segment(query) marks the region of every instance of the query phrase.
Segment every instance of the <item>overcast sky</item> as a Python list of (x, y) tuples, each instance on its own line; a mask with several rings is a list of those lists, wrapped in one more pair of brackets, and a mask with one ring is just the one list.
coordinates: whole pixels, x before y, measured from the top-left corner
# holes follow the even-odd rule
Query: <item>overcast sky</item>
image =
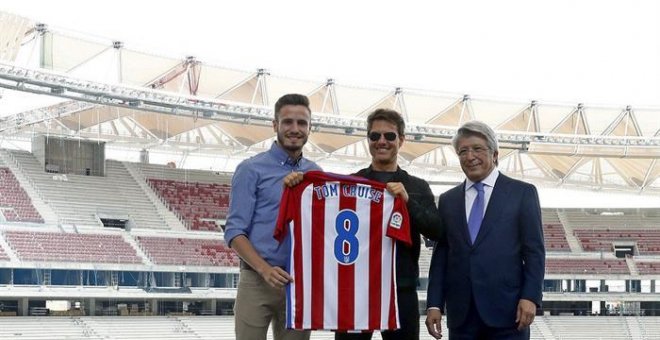
[(267, 68), (274, 74), (321, 80), (331, 76), (343, 84), (398, 86), (470, 94), (476, 97), (613, 105), (660, 106), (660, 1), (559, 0), (545, 1), (382, 1), (292, 1), (288, 0), (270, 1), (199, 1), (195, 0), (160, 2), (130, 0), (94, 1), (71, 1), (3, 0), (0, 9), (46, 23), (53, 28), (62, 28), (123, 41), (127, 47), (175, 57), (193, 55), (203, 62), (249, 70)]

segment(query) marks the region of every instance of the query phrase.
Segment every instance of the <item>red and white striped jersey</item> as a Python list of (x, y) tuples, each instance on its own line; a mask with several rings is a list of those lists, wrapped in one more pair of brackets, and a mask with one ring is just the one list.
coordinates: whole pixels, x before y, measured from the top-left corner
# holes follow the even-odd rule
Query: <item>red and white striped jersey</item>
[(303, 183), (284, 191), (274, 236), (281, 242), (288, 234), (291, 238), (291, 254), (287, 270), (294, 280), (287, 287), (287, 327), (295, 329), (356, 330), (378, 330), (399, 328), (396, 298), (395, 262), (396, 254), (396, 239), (411, 245), (410, 227), (407, 208), (403, 200), (388, 193), (384, 184), (357, 177), (310, 171), (305, 174)]

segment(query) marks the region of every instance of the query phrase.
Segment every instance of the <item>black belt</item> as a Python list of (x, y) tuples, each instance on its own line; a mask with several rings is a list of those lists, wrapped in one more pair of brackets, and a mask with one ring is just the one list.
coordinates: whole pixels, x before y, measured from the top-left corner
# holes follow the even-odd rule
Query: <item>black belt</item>
[[(256, 272), (258, 272), (246, 262), (242, 260), (241, 259), (239, 266), (240, 269), (243, 270), (248, 270)], [(276, 266), (283, 269), (285, 269), (284, 268), (280, 266)]]

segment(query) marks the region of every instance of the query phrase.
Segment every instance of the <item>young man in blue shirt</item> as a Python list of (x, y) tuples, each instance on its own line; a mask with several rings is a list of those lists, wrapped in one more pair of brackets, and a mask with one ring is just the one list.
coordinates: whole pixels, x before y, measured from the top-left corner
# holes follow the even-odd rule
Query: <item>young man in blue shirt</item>
[(283, 178), (292, 172), (305, 172), (311, 170), (320, 170), (317, 164), (302, 157), (302, 150), (307, 141), (311, 128), (311, 114), (308, 97), (298, 94), (288, 94), (281, 97), (275, 105), (274, 130), (277, 134), (277, 139), (269, 150), (248, 159), (239, 164), (233, 176), (229, 211), (225, 231), (225, 240), (229, 246), (235, 250), (241, 258), (240, 278), (235, 306), (235, 331), (237, 340), (265, 339), (269, 324), (273, 324), (273, 335), (275, 340), (309, 339), (310, 332), (285, 329), (286, 304), (284, 286), (293, 279), (284, 269), (287, 262), (290, 241), (288, 237), (281, 244), (272, 237), (279, 209), (279, 204), (283, 189)]

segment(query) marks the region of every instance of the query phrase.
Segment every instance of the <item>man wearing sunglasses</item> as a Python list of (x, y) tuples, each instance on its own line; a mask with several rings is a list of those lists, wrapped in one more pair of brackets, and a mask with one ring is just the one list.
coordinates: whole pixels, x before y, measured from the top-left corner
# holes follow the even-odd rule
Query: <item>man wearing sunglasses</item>
[[(418, 258), (419, 260), (421, 239), (420, 234), (431, 240), (438, 240), (443, 234), (443, 229), (439, 214), (434, 202), (433, 194), (427, 182), (420, 178), (410, 175), (398, 166), (398, 153), (404, 142), (405, 123), (400, 114), (394, 110), (386, 109), (377, 109), (368, 116), (367, 123), (369, 149), (372, 159), (370, 167), (357, 171), (356, 175), (387, 184), (388, 191), (394, 195), (400, 195), (407, 203), (410, 219), (412, 246), (409, 247), (397, 240), (396, 269), (398, 313), (401, 328), (397, 330), (381, 331), (381, 335), (384, 340), (419, 340), (419, 312), (417, 290), (419, 271)], [(344, 340), (371, 339), (373, 333), (336, 333), (335, 339)]]

